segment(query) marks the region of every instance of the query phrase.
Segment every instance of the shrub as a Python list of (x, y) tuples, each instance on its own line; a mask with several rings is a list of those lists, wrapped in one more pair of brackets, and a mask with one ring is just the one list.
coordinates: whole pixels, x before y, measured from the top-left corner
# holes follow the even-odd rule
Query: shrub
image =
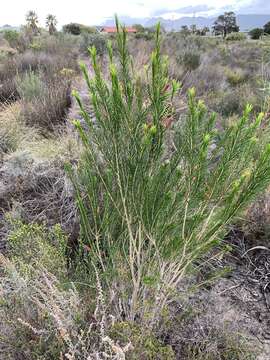
[(154, 40), (154, 33), (149, 31), (146, 31), (142, 32), (138, 32), (135, 34), (135, 38), (138, 39), (142, 39), (147, 41)]
[(29, 50), (22, 54), (21, 54), (14, 59), (14, 63), (18, 72), (20, 73), (32, 71), (35, 72), (42, 72), (50, 75), (50, 77), (54, 77), (57, 72), (64, 68), (68, 68), (73, 69), (76, 71), (78, 66), (77, 64), (76, 57), (66, 53), (61, 54), (56, 53), (52, 54), (41, 51), (39, 52), (34, 52)]
[(179, 89), (179, 84), (168, 79), (167, 59), (160, 55), (160, 34), (158, 25), (156, 36), (155, 48), (152, 54), (146, 86), (142, 86), (139, 79), (132, 72), (131, 60), (126, 48), (126, 33), (120, 29), (118, 24), (117, 45), (120, 66), (115, 65), (112, 49), (109, 45), (109, 59), (110, 85), (105, 81), (93, 47), (91, 54), (94, 76), (90, 79), (85, 65), (81, 66), (91, 95), (91, 99), (95, 112), (95, 125), (85, 109), (78, 95), (74, 93), (90, 131), (83, 129), (79, 121), (74, 122), (86, 150), (76, 171), (69, 166), (67, 168), (75, 187), (80, 218), (83, 249), (82, 255), (84, 264), (88, 264), (90, 274), (98, 270), (105, 294), (114, 294), (111, 303), (114, 315), (132, 322), (137, 321), (151, 328), (157, 326), (164, 309), (174, 297), (176, 289), (194, 263), (220, 242), (228, 230), (228, 226), (259, 192), (266, 188), (270, 181), (270, 146), (263, 146), (261, 123), (264, 115), (260, 113), (254, 120), (250, 119), (251, 105), (246, 106), (242, 117), (222, 133), (217, 133), (215, 126), (215, 115), (210, 115), (202, 101), (196, 101), (194, 88), (188, 91), (188, 113), (185, 119), (175, 128), (172, 153), (167, 148), (168, 130), (175, 119), (172, 101)]
[(233, 87), (243, 83), (247, 80), (247, 76), (246, 75), (242, 69), (234, 69), (236, 70), (227, 69), (226, 72), (227, 80), (230, 85), (233, 86)]
[(17, 99), (18, 95), (16, 87), (15, 74), (16, 76), (16, 66), (14, 60), (10, 58), (6, 58), (2, 64), (0, 64), (0, 103), (8, 102), (13, 101)]
[(186, 51), (188, 52), (185, 52), (182, 58), (183, 65), (184, 65), (187, 70), (191, 71), (197, 69), (200, 65), (200, 54), (195, 52), (190, 51)]
[(133, 350), (127, 353), (129, 360), (145, 359), (172, 360), (176, 360), (175, 355), (170, 345), (165, 345), (150, 332), (135, 324), (127, 322), (120, 322), (115, 324), (110, 328), (109, 332), (110, 338), (119, 344), (122, 348), (130, 342), (132, 345)]
[(68, 110), (71, 105), (70, 90), (70, 82), (63, 79), (58, 79), (58, 82), (44, 83), (40, 94), (36, 94), (31, 101), (24, 101), (21, 114), (26, 124), (38, 128), (43, 135), (48, 135), (48, 132), (53, 131), (60, 125), (64, 123)]
[(82, 33), (94, 34), (97, 33), (97, 29), (94, 27), (84, 25), (80, 25), (81, 30), (81, 34)]
[[(5, 324), (1, 329), (0, 345), (2, 358), (9, 359), (21, 358), (26, 360), (39, 359), (47, 360), (64, 358), (72, 360), (83, 360), (100, 359), (112, 360), (125, 359), (125, 354), (133, 349), (129, 341), (123, 348), (109, 336), (109, 330), (112, 325), (112, 321), (106, 314), (104, 310), (104, 298), (101, 290), (96, 302), (96, 310), (90, 319), (87, 309), (74, 285), (60, 282), (56, 277), (41, 266), (33, 267), (28, 266), (31, 271), (31, 276), (27, 276), (20, 266), (0, 254), (0, 267), (1, 271), (0, 286), (0, 315), (1, 325)], [(156, 341), (153, 346), (158, 344), (163, 353), (167, 350)], [(147, 344), (151, 352), (156, 353), (150, 348), (151, 344)], [(170, 359), (163, 356), (161, 359)], [(51, 255), (51, 261), (55, 258)]]
[(7, 42), (8, 40), (9, 45), (14, 48), (17, 48), (19, 41), (19, 36), (20, 36), (18, 31), (14, 30), (5, 30), (4, 33), (4, 38)]
[(76, 23), (70, 23), (63, 26), (63, 31), (64, 33), (68, 33), (74, 35), (80, 35), (81, 33), (81, 25)]
[(253, 108), (260, 111), (260, 104), (258, 104), (258, 99), (256, 95), (252, 90), (247, 84), (237, 86), (234, 90), (230, 89), (219, 94), (213, 94), (214, 100), (213, 108), (218, 112), (224, 116), (230, 116), (234, 114), (240, 115), (243, 111), (246, 105), (247, 101), (255, 107)]
[(263, 29), (266, 34), (270, 34), (270, 21), (265, 24)]
[(39, 76), (37, 75), (32, 71), (31, 71), (27, 73), (26, 73), (19, 77), (20, 76), (17, 77), (16, 86), (18, 92), (21, 98), (26, 101), (30, 101), (37, 97), (42, 98), (44, 85)]
[(0, 103), (8, 103), (12, 102), (18, 98), (18, 94), (16, 86), (16, 82), (14, 77), (10, 78), (12, 79), (7, 79), (2, 82), (0, 86)]
[(249, 34), (251, 38), (251, 39), (256, 40), (261, 39), (259, 38), (263, 35), (264, 31), (262, 28), (256, 28), (252, 29), (249, 33)]
[(93, 46), (95, 46), (98, 55), (102, 55), (105, 53), (106, 49), (106, 45), (107, 41), (105, 36), (101, 34), (94, 34), (83, 32), (81, 36), (80, 46), (80, 50), (83, 52), (88, 53), (88, 49)]
[(56, 224), (49, 232), (44, 225), (32, 224), (24, 224), (20, 221), (11, 220), (11, 226), (12, 228), (8, 237), (9, 253), (14, 263), (18, 264), (26, 275), (32, 272), (32, 267), (44, 267), (49, 272), (61, 278), (66, 275), (66, 262), (65, 258), (67, 242), (67, 239), (60, 227)]
[(229, 34), (226, 37), (226, 41), (242, 41), (246, 40), (246, 35), (244, 33), (238, 32), (233, 32)]
[[(202, 342), (197, 341), (192, 345), (188, 346), (183, 357), (189, 360), (227, 360), (231, 359), (236, 360), (257, 360), (258, 351), (249, 343), (248, 339), (241, 338), (241, 336), (236, 334), (227, 334), (224, 332), (218, 331), (214, 331), (208, 335), (208, 340), (206, 337)], [(213, 338), (216, 343), (213, 347)]]
[(25, 126), (20, 117), (20, 103), (15, 103), (6, 107), (2, 107), (0, 115), (0, 158), (2, 153), (11, 153), (15, 151), (29, 143), (30, 141), (34, 141), (36, 138), (34, 131)]

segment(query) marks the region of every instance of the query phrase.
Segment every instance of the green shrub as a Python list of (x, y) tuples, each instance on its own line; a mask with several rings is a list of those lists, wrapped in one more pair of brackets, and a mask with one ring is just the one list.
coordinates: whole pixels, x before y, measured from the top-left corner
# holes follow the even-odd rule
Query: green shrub
[(145, 31), (143, 32), (138, 32), (135, 34), (135, 38), (138, 39), (142, 39), (148, 41), (153, 40), (154, 38), (154, 33), (149, 31)]
[(21, 98), (26, 101), (30, 101), (37, 97), (42, 97), (43, 93), (44, 85), (39, 76), (37, 75), (32, 71), (26, 73), (19, 77), (18, 75), (16, 83), (17, 85), (17, 90)]
[(253, 91), (247, 84), (242, 84), (244, 85), (240, 85), (233, 89), (230, 89), (224, 92), (213, 94), (213, 109), (219, 113), (226, 117), (235, 114), (240, 115), (244, 111), (247, 101), (252, 104), (255, 110), (257, 111), (261, 109), (260, 103), (259, 105), (257, 95)]
[(20, 35), (18, 31), (14, 30), (5, 30), (4, 33), (4, 38), (7, 42), (8, 40), (9, 45), (14, 48), (17, 48), (19, 41), (19, 39)]
[(81, 33), (84, 33), (93, 34), (97, 33), (97, 29), (93, 26), (94, 27), (84, 25), (80, 25), (81, 29)]
[(252, 29), (249, 33), (249, 34), (251, 38), (251, 39), (256, 40), (261, 39), (259, 38), (263, 35), (264, 31), (262, 28), (256, 28)]
[(242, 69), (234, 69), (236, 70), (227, 69), (226, 71), (226, 75), (228, 83), (232, 86), (234, 87), (243, 83), (247, 80), (247, 76), (246, 75)]
[(265, 33), (268, 34), (270, 34), (270, 21), (268, 22), (264, 25), (264, 29), (263, 27)]
[(105, 79), (98, 63), (96, 50), (92, 47), (91, 54), (94, 77), (90, 79), (85, 64), (82, 68), (89, 90), (95, 113), (94, 124), (78, 95), (74, 93), (90, 131), (83, 129), (79, 120), (74, 122), (85, 148), (85, 153), (76, 171), (66, 167), (74, 183), (80, 217), (83, 249), (81, 263), (89, 267), (89, 274), (98, 271), (105, 294), (113, 294), (112, 312), (130, 322), (137, 321), (150, 328), (156, 326), (167, 304), (173, 299), (178, 285), (195, 263), (220, 243), (237, 215), (244, 210), (254, 197), (268, 186), (270, 181), (270, 145), (266, 145), (260, 125), (264, 116), (260, 114), (254, 119), (249, 118), (253, 107), (247, 105), (240, 119), (220, 133), (215, 129), (216, 116), (208, 112), (203, 102), (197, 100), (194, 88), (188, 91), (188, 114), (174, 129), (173, 150), (169, 151), (168, 145), (169, 128), (176, 118), (172, 102), (179, 89), (179, 83), (169, 80), (167, 59), (160, 55), (160, 26), (157, 27), (155, 46), (151, 59), (146, 85), (142, 85), (139, 78), (132, 71), (132, 61), (127, 51), (126, 34), (118, 25), (117, 46), (118, 58), (114, 59), (111, 46), (109, 46), (109, 65), (110, 85)]
[(106, 45), (107, 41), (105, 36), (101, 34), (94, 34), (83, 32), (81, 36), (80, 46), (80, 50), (83, 52), (88, 53), (88, 49), (93, 46), (95, 46), (98, 55), (102, 55), (105, 53), (106, 49)]
[(76, 23), (70, 23), (63, 26), (63, 31), (64, 33), (68, 33), (74, 35), (80, 35), (81, 33), (81, 25)]
[(57, 225), (53, 227), (51, 231), (48, 231), (45, 226), (36, 224), (24, 224), (20, 221), (11, 221), (12, 228), (7, 239), (9, 245), (10, 255), (14, 263), (17, 263), (26, 274), (32, 271), (32, 267), (44, 267), (49, 272), (62, 278), (66, 273), (66, 263), (65, 256), (67, 244), (67, 239), (60, 227)]
[(200, 66), (200, 53), (191, 51), (186, 51), (188, 52), (185, 52), (182, 58), (182, 61), (185, 68), (190, 71), (195, 70)]
[(244, 33), (238, 32), (233, 32), (229, 34), (226, 37), (226, 41), (242, 41), (246, 40), (246, 35)]
[(133, 349), (127, 354), (129, 360), (145, 359), (150, 360), (175, 360), (175, 356), (171, 346), (162, 344), (153, 334), (142, 327), (132, 323), (125, 322), (121, 322), (113, 325), (109, 332), (110, 337), (120, 345), (123, 347), (129, 342), (131, 342)]

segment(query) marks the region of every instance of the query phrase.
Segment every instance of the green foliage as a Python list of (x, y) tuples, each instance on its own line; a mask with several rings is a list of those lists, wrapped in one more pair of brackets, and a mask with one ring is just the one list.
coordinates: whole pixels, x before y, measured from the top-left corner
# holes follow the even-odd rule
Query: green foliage
[(26, 101), (30, 101), (38, 97), (42, 97), (44, 90), (44, 85), (39, 76), (32, 71), (29, 71), (21, 76), (21, 77), (18, 76), (16, 81), (17, 85), (17, 90), (21, 98), (25, 100)]
[(74, 23), (70, 23), (63, 26), (63, 32), (65, 33), (69, 33), (75, 35), (79, 35), (82, 33), (93, 34), (97, 32), (95, 27), (90, 27), (82, 24)]
[(62, 277), (66, 274), (66, 263), (65, 256), (67, 243), (67, 239), (60, 227), (57, 225), (48, 231), (45, 226), (36, 224), (24, 224), (20, 221), (12, 221), (11, 223), (12, 229), (8, 236), (8, 240), (10, 251), (10, 255), (13, 261), (20, 266), (20, 269), (27, 274), (31, 273), (33, 267), (36, 268), (44, 267), (48, 271), (53, 274)]
[(238, 115), (244, 111), (247, 101), (253, 106), (256, 111), (260, 111), (261, 107), (259, 103), (258, 98), (256, 95), (248, 85), (244, 83), (245, 84), (238, 84), (234, 89), (230, 89), (219, 93), (213, 93), (213, 108), (221, 114), (226, 117), (230, 116), (234, 114)]
[(19, 41), (19, 39), (20, 35), (18, 31), (14, 30), (5, 30), (3, 36), (6, 41), (8, 41), (9, 45), (14, 48), (17, 48)]
[(81, 34), (80, 49), (80, 50), (86, 53), (88, 53), (90, 47), (94, 46), (96, 48), (98, 56), (99, 55), (103, 55), (106, 51), (107, 46), (106, 45), (106, 37), (102, 34), (96, 33), (90, 33), (84, 32)]
[(63, 32), (65, 33), (69, 33), (73, 35), (80, 35), (81, 31), (81, 29), (80, 24), (74, 23), (70, 23), (63, 26)]
[(55, 16), (51, 14), (49, 14), (48, 16), (47, 14), (46, 21), (46, 25), (49, 31), (49, 34), (52, 35), (56, 33), (57, 29), (56, 30), (57, 21), (56, 16)]
[(97, 33), (97, 29), (93, 26), (85, 26), (87, 25), (80, 24), (81, 29), (81, 33), (95, 34)]
[(146, 360), (175, 360), (175, 356), (171, 346), (162, 344), (154, 335), (154, 334), (139, 326), (135, 324), (128, 322), (120, 322), (113, 325), (109, 332), (110, 337), (121, 345), (123, 346), (129, 342), (131, 342), (133, 349), (127, 354), (129, 360), (145, 359)]
[(259, 38), (263, 35), (264, 31), (262, 28), (256, 28), (252, 29), (249, 33), (249, 34), (251, 38), (251, 39), (256, 40), (261, 39)]
[(82, 242), (87, 246), (88, 251), (84, 252), (89, 264), (100, 270), (103, 287), (115, 292), (121, 303), (121, 311), (128, 320), (140, 319), (152, 327), (167, 302), (173, 295), (178, 284), (193, 264), (221, 241), (227, 230), (228, 226), (256, 195), (267, 187), (270, 181), (270, 147), (261, 148), (263, 141), (260, 125), (263, 118), (261, 113), (253, 120), (249, 117), (253, 107), (248, 105), (240, 119), (218, 135), (215, 126), (216, 116), (208, 113), (202, 101), (197, 101), (194, 88), (188, 92), (188, 115), (174, 130), (174, 151), (168, 153), (167, 145), (168, 127), (175, 117), (172, 101), (180, 86), (176, 81), (168, 79), (168, 60), (160, 55), (160, 31), (157, 27), (155, 48), (151, 56), (146, 87), (132, 72), (132, 62), (126, 46), (127, 34), (118, 24), (117, 41), (118, 59), (114, 59), (112, 49), (109, 44), (109, 63), (110, 85), (103, 77), (95, 48), (90, 49), (94, 76), (90, 79), (85, 65), (81, 66), (88, 86), (95, 113), (95, 125), (91, 120), (78, 95), (74, 93), (80, 107), (81, 113), (89, 127), (89, 132), (83, 129), (79, 121), (74, 122), (85, 148), (85, 154), (76, 172), (67, 167), (75, 186), (81, 225)]
[(234, 87), (243, 83), (247, 80), (247, 77), (245, 73), (240, 69), (233, 70), (227, 69), (226, 71), (227, 81), (228, 81), (230, 85)]
[(246, 35), (243, 33), (237, 32), (233, 32), (229, 34), (226, 37), (226, 41), (242, 41), (246, 40)]
[(190, 71), (195, 70), (200, 66), (201, 58), (200, 53), (195, 51), (186, 51), (183, 55), (180, 60), (180, 64), (182, 62), (185, 68), (186, 69)]
[(222, 35), (224, 38), (229, 34), (233, 32), (239, 32), (239, 27), (237, 24), (236, 20), (236, 16), (234, 12), (225, 12), (224, 15), (220, 15), (215, 22), (213, 28), (215, 35)]
[(140, 24), (134, 24), (136, 25), (131, 26), (137, 30), (135, 37), (137, 39), (143, 39), (147, 41), (155, 39), (154, 38), (154, 31), (153, 33), (152, 29), (145, 27)]
[(33, 35), (37, 35), (39, 33), (38, 24), (38, 17), (35, 11), (29, 10), (26, 15), (26, 20), (28, 29), (32, 32)]
[(270, 34), (270, 21), (268, 22), (264, 25), (263, 31), (264, 29), (264, 33), (269, 34)]
[(184, 356), (189, 360), (255, 360), (258, 354), (256, 350), (249, 344), (247, 339), (242, 338), (233, 334), (227, 334), (218, 332), (218, 334), (213, 334), (216, 343), (216, 347), (212, 345), (213, 337), (207, 338), (203, 341), (193, 345), (187, 347), (186, 351)]

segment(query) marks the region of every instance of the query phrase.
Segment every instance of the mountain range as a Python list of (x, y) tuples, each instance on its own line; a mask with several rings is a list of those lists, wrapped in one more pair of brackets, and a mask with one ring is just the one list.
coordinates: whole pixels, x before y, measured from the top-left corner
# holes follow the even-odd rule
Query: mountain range
[[(180, 30), (182, 26), (186, 25), (188, 26), (195, 25), (199, 28), (207, 27), (211, 28), (213, 24), (217, 17), (204, 17), (200, 16), (198, 17), (186, 16), (176, 19), (165, 19), (161, 17), (135, 18), (126, 16), (122, 16), (124, 17), (120, 17), (120, 21), (124, 24), (128, 26), (136, 24), (140, 24), (146, 27), (152, 27), (159, 21), (164, 28), (168, 31), (176, 30), (174, 31)], [(270, 15), (258, 14), (237, 14), (237, 23), (240, 27), (240, 31), (248, 31), (256, 27), (261, 28), (268, 22), (270, 21)], [(107, 18), (103, 23), (98, 25), (107, 26), (114, 26), (115, 24), (114, 18)], [(17, 27), (8, 25), (0, 26), (0, 30), (13, 29), (20, 29)]]
[[(168, 31), (176, 30), (180, 30), (182, 26), (186, 25), (188, 26), (195, 25), (199, 28), (206, 27), (204, 26), (211, 28), (216, 18), (210, 17), (192, 17), (186, 16), (174, 20), (166, 19), (161, 17), (157, 18), (156, 17), (150, 18), (140, 18), (124, 17), (120, 17), (121, 22), (128, 26), (135, 24), (140, 24), (147, 27), (150, 27), (154, 25), (159, 21), (164, 28)], [(248, 31), (252, 29), (257, 27), (262, 28), (266, 23), (270, 21), (270, 15), (263, 15), (253, 14), (243, 15), (239, 14), (237, 17), (237, 23), (240, 27), (240, 31)], [(106, 26), (114, 26), (114, 18), (109, 18), (101, 25)]]

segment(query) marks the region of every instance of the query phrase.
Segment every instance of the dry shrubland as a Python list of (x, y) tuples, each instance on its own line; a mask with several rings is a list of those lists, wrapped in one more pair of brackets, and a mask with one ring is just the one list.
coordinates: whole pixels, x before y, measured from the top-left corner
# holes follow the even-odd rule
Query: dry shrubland
[[(112, 37), (85, 31), (77, 36), (61, 32), (50, 35), (42, 31), (34, 36), (22, 30), (9, 52), (0, 57), (0, 344), (0, 359), (78, 359), (241, 360), (262, 359), (269, 349), (261, 349), (262, 336), (261, 323), (266, 324), (265, 304), (250, 309), (241, 293), (248, 297), (251, 286), (247, 279), (257, 281), (256, 291), (268, 300), (268, 288), (269, 196), (267, 190), (270, 182), (269, 117), (269, 40), (255, 41), (231, 38), (229, 42), (218, 38), (179, 33), (155, 33), (139, 33), (127, 39), (119, 24), (119, 33)], [(263, 320), (254, 320), (259, 310)]]

